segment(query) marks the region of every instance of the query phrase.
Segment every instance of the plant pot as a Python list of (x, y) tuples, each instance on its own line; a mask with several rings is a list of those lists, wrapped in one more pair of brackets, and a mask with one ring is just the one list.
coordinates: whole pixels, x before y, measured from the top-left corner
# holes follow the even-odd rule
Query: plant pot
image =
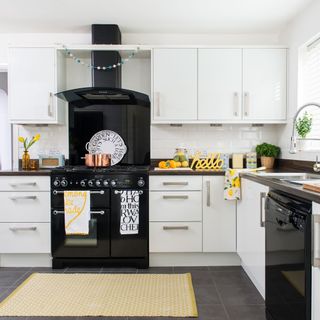
[(304, 151), (308, 149), (308, 141), (306, 140), (298, 140), (298, 150), (300, 151)]
[(274, 165), (275, 158), (273, 157), (269, 157), (261, 156), (261, 165), (267, 169), (272, 169)]
[(22, 168), (23, 170), (27, 170), (29, 169), (30, 159), (30, 155), (28, 151), (24, 151), (22, 157)]

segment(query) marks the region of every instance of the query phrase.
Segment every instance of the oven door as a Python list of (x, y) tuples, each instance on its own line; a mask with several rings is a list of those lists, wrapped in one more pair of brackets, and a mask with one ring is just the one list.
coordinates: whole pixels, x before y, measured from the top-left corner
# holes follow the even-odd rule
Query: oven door
[(85, 258), (108, 257), (110, 256), (110, 209), (96, 209), (91, 211), (91, 218), (89, 221), (89, 235), (66, 235), (65, 230), (65, 223), (63, 211), (52, 210), (51, 228), (52, 238), (52, 256), (55, 258)]
[(122, 189), (118, 190), (112, 190), (111, 197), (111, 256), (115, 258), (118, 257), (127, 258), (142, 258), (148, 256), (148, 225), (149, 221), (148, 212), (148, 190), (131, 190)]

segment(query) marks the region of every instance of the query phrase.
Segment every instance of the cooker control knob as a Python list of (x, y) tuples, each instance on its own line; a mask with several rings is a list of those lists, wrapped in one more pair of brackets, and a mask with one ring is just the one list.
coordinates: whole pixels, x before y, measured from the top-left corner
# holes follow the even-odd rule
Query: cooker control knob
[(93, 180), (89, 180), (88, 183), (89, 186), (92, 187), (94, 186), (94, 181)]
[(96, 180), (95, 184), (96, 184), (97, 187), (100, 187), (101, 185), (101, 181), (100, 180)]
[(53, 183), (54, 186), (56, 187), (60, 186), (60, 181), (59, 180), (55, 180)]
[(85, 180), (81, 180), (80, 183), (81, 186), (84, 187), (86, 186), (86, 184)]
[(115, 180), (111, 180), (111, 186), (114, 186), (112, 187), (116, 186), (116, 181)]
[(109, 186), (109, 181), (108, 180), (104, 180), (103, 183), (103, 184), (105, 187)]
[(68, 185), (68, 181), (64, 179), (61, 181), (61, 185), (62, 187), (66, 187)]
[(137, 181), (139, 182), (137, 182), (139, 187), (143, 187), (145, 184), (145, 182), (142, 178)]

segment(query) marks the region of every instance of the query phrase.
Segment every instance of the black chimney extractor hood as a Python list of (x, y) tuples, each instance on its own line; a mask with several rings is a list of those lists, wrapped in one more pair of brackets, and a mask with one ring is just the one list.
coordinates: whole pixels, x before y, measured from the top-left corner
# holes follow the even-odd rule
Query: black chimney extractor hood
[[(150, 104), (149, 97), (144, 94), (130, 90), (121, 89), (121, 65), (115, 68), (106, 70), (92, 68), (92, 87), (80, 88), (70, 90), (57, 93), (57, 97), (72, 103), (74, 105), (80, 107), (96, 104), (104, 104), (111, 105), (124, 104), (128, 105), (133, 104), (139, 104), (145, 106), (149, 106)], [(92, 24), (92, 44), (103, 44), (107, 45), (114, 44), (121, 44), (121, 33), (118, 25), (110, 24)], [(103, 66), (116, 65), (121, 62), (121, 55), (116, 51), (92, 51), (91, 56), (91, 63), (95, 66)]]

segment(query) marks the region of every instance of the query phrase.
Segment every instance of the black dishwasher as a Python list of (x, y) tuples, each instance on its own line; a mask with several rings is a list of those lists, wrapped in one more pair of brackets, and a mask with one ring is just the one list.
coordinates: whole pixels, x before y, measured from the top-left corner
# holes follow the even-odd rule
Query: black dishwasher
[(276, 191), (270, 191), (266, 200), (265, 206), (266, 220), (266, 303), (267, 319), (278, 320), (311, 320), (311, 231), (312, 203), (302, 199)]

